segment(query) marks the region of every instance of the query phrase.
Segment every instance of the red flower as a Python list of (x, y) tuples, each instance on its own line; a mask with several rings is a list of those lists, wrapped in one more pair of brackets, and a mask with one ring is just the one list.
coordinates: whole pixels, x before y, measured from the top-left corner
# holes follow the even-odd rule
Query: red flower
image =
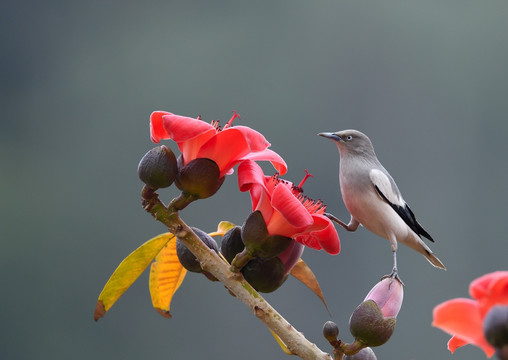
[(481, 348), (489, 358), (494, 354), (494, 348), (486, 341), (483, 331), (483, 321), (488, 312), (493, 306), (503, 304), (508, 304), (508, 271), (499, 271), (487, 274), (471, 282), (469, 290), (470, 294), (473, 299), (461, 298), (451, 299), (440, 304), (435, 307), (433, 313), (433, 325), (452, 335), (448, 343), (448, 349), (453, 353), (456, 348), (469, 344), (475, 345)]
[(338, 254), (340, 250), (340, 242), (335, 227), (327, 217), (323, 215), (326, 208), (321, 201), (313, 201), (302, 195), (301, 187), (308, 176), (302, 182), (299, 186), (295, 186), (290, 182), (280, 179), (276, 176), (265, 176), (260, 166), (252, 161), (244, 161), (238, 168), (238, 175), (239, 187), (241, 191), (250, 191), (253, 211), (259, 210), (262, 214), (270, 235), (280, 235), (292, 238), (298, 242), (315, 249), (323, 249), (331, 254)]
[(250, 159), (256, 161), (269, 160), (280, 174), (286, 173), (287, 167), (283, 159), (276, 153), (268, 148), (270, 144), (260, 133), (248, 127), (242, 126), (232, 126), (233, 120), (239, 116), (235, 113), (229, 122), (221, 129), (216, 121), (209, 124), (199, 119), (176, 115), (163, 111), (156, 111), (151, 114), (150, 121), (151, 140), (156, 143), (163, 139), (172, 139), (177, 143), (183, 157), (183, 167), (196, 158), (207, 158), (213, 160), (219, 167), (221, 177), (233, 172), (232, 168), (242, 161)]

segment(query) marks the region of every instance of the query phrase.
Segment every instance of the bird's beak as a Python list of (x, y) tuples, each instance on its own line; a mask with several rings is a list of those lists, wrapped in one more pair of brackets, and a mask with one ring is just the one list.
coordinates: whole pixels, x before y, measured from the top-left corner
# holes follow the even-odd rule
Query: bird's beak
[(335, 141), (342, 141), (342, 138), (334, 133), (328, 132), (322, 132), (317, 135), (331, 139)]

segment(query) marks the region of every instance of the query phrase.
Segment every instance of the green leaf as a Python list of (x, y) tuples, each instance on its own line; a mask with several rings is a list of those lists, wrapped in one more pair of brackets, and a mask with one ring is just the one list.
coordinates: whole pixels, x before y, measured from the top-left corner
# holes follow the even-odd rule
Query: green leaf
[(99, 296), (94, 315), (95, 322), (105, 314), (134, 282), (148, 266), (162, 249), (175, 236), (171, 233), (163, 233), (149, 240), (134, 251), (122, 261), (105, 285)]

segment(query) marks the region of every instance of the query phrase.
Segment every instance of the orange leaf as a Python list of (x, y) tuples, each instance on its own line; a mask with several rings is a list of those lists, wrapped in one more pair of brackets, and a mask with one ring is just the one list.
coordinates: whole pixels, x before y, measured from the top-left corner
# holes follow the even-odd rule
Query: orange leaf
[(320, 298), (331, 317), (331, 315), (324, 298), (324, 296), (319, 284), (314, 274), (304, 261), (300, 258), (297, 263), (290, 272), (292, 276), (293, 276), (304, 284), (309, 288)]
[(181, 284), (186, 274), (187, 271), (179, 262), (176, 251), (176, 241), (170, 241), (159, 253), (156, 257), (155, 262), (151, 264), (149, 283), (149, 288), (152, 300), (152, 303), (157, 312), (166, 317), (170, 318), (170, 304), (173, 296)]
[(108, 281), (99, 296), (94, 315), (95, 322), (105, 314), (134, 282), (148, 266), (156, 256), (174, 235), (170, 233), (164, 233), (149, 240), (135, 250), (121, 262)]

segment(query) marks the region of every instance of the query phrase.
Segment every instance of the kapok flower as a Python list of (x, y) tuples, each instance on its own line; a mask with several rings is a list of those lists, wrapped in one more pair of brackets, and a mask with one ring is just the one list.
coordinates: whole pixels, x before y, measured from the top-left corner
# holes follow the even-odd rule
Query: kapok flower
[(508, 271), (497, 271), (485, 275), (472, 281), (470, 285), (469, 290), (472, 299), (462, 298), (451, 299), (440, 304), (435, 307), (433, 313), (433, 325), (452, 335), (448, 343), (448, 349), (453, 353), (457, 348), (468, 344), (472, 344), (481, 348), (489, 358), (493, 355), (495, 351), (493, 347), (487, 342), (483, 332), (483, 324), (485, 317), (491, 308), (496, 305), (504, 305), (508, 304)]
[(196, 119), (178, 115), (163, 111), (154, 111), (150, 117), (150, 129), (152, 141), (156, 143), (164, 139), (171, 139), (175, 141), (182, 153), (183, 161), (182, 168), (194, 159), (205, 158), (212, 160), (218, 165), (220, 172), (220, 177), (233, 172), (233, 167), (242, 161), (250, 159), (256, 161), (270, 161), (279, 173), (285, 174), (287, 170), (286, 162), (276, 153), (268, 148), (270, 144), (262, 134), (246, 126), (232, 126), (233, 119), (240, 117), (235, 113), (229, 121), (222, 129), (216, 120), (209, 124), (203, 121), (199, 117)]
[(238, 168), (238, 178), (240, 191), (250, 191), (253, 211), (260, 211), (265, 222), (269, 235), (278, 235), (292, 238), (302, 244), (318, 250), (323, 249), (331, 254), (338, 254), (340, 250), (340, 241), (335, 228), (328, 217), (324, 215), (326, 207), (321, 201), (315, 201), (308, 198), (303, 195), (302, 185), (309, 175), (308, 174), (298, 187), (287, 181), (281, 179), (277, 176), (265, 176), (260, 166), (253, 161), (243, 161)]

